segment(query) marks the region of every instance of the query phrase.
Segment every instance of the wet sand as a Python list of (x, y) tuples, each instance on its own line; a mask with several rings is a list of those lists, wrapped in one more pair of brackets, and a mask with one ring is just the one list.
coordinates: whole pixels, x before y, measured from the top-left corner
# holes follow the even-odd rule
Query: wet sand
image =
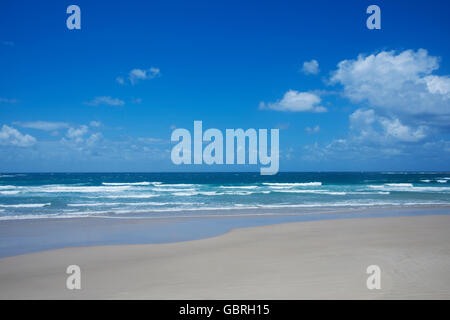
[[(160, 244), (94, 246), (65, 248), (10, 257), (0, 259), (0, 298), (63, 299), (334, 299), (418, 299), (450, 299), (450, 215), (420, 216), (346, 219), (288, 223), (237, 229), (222, 235), (198, 240)], [(66, 267), (73, 264), (79, 265), (81, 269), (81, 290), (67, 290), (66, 285)], [(381, 269), (381, 290), (368, 290), (366, 286), (366, 268), (370, 265), (378, 265)]]

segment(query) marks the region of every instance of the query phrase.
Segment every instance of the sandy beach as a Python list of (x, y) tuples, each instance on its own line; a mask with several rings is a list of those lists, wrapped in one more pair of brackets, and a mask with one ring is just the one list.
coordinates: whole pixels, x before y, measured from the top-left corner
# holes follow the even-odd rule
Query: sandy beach
[[(348, 219), (289, 223), (238, 229), (216, 237), (190, 241), (162, 244), (74, 247), (27, 254), (0, 259), (0, 299), (51, 299), (55, 298), (70, 299), (420, 299), (450, 299), (450, 293), (450, 216), (446, 215)], [(81, 290), (66, 290), (66, 267), (73, 264), (81, 267)], [(370, 265), (378, 265), (381, 269), (381, 290), (368, 290), (366, 286), (366, 268)]]

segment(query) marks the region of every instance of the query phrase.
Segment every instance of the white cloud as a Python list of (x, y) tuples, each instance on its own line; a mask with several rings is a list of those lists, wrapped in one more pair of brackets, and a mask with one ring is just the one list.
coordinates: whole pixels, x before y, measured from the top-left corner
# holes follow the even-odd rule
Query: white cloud
[(447, 141), (450, 118), (450, 77), (446, 75), (436, 75), (440, 61), (438, 57), (430, 56), (425, 49), (407, 50), (401, 52), (385, 51), (369, 55), (360, 55), (355, 59), (341, 61), (330, 78), (332, 84), (342, 84), (342, 94), (360, 107), (349, 116), (350, 129), (348, 134), (341, 138), (337, 138), (321, 146), (317, 144), (305, 146), (304, 160), (319, 160), (335, 162), (340, 160), (357, 161), (361, 164), (374, 163), (384, 159), (388, 165), (395, 159), (415, 164), (417, 157), (438, 163), (444, 162), (450, 149), (450, 141)]
[(356, 143), (387, 145), (394, 144), (400, 142), (419, 142), (425, 138), (429, 129), (425, 126), (412, 127), (404, 124), (397, 118), (389, 118), (376, 115), (374, 110), (367, 110), (359, 109), (352, 113), (349, 118), (350, 122), (350, 129), (352, 130), (353, 140)]
[(424, 77), (428, 90), (432, 93), (435, 94), (439, 93), (443, 95), (447, 95), (447, 99), (448, 98), (448, 94), (450, 91), (450, 78), (447, 76), (435, 76), (431, 75), (431, 76)]
[(22, 127), (46, 131), (52, 131), (64, 128), (68, 128), (69, 126), (67, 123), (63, 122), (57, 122), (39, 121), (35, 121), (33, 122), (14, 122), (14, 124)]
[(97, 121), (92, 121), (88, 124), (92, 127), (97, 127), (97, 128), (101, 126), (102, 124), (101, 122)]
[(102, 138), (102, 134), (100, 133), (95, 133), (91, 135), (90, 135), (88, 139), (86, 139), (86, 145), (89, 146), (93, 146)]
[(416, 51), (408, 50), (398, 53), (391, 51), (385, 51), (367, 56), (359, 55), (356, 60), (345, 60), (340, 62), (336, 71), (332, 74), (331, 82), (343, 84), (343, 93), (355, 103), (367, 103), (376, 110), (395, 115), (405, 121), (411, 121), (411, 117), (417, 123), (447, 124), (450, 117), (450, 80), (448, 76), (442, 76), (432, 75), (432, 72), (439, 68), (439, 58), (429, 55), (423, 48)]
[[(147, 80), (155, 78), (161, 75), (160, 69), (159, 68), (151, 67), (152, 68), (145, 69), (141, 69), (137, 68), (133, 69), (128, 73), (128, 77), (127, 80), (133, 85), (137, 83), (138, 81), (143, 80)], [(124, 85), (126, 82), (125, 78), (121, 76), (120, 76), (116, 78), (116, 82), (120, 84)]]
[[(61, 138), (61, 142), (74, 148), (79, 151), (85, 150), (85, 147), (91, 147), (97, 144), (103, 136), (100, 132), (90, 134), (89, 132), (90, 128), (86, 125), (82, 125), (78, 127), (73, 127), (69, 128), (66, 134), (66, 138)], [(90, 126), (95, 127), (100, 124), (99, 122), (91, 121)]]
[(27, 147), (31, 146), (35, 144), (36, 140), (35, 138), (27, 134), (23, 134), (18, 131), (17, 129), (10, 127), (6, 125), (3, 125), (0, 131), (0, 145), (9, 145), (23, 147)]
[(122, 106), (126, 103), (124, 101), (117, 98), (113, 98), (109, 96), (98, 96), (100, 97), (95, 97), (92, 101), (86, 102), (85, 103), (85, 104), (93, 106), (105, 105), (114, 106)]
[(260, 109), (269, 109), (278, 111), (301, 112), (325, 112), (328, 110), (324, 107), (320, 106), (321, 98), (317, 95), (312, 93), (306, 92), (299, 92), (294, 90), (290, 90), (285, 93), (282, 99), (276, 102), (272, 103), (267, 103), (261, 102), (259, 106)]
[(130, 71), (129, 76), (129, 80), (133, 85), (136, 81), (141, 80), (152, 79), (160, 75), (160, 70), (161, 69), (152, 67), (146, 70), (140, 69), (134, 69)]
[(306, 126), (305, 131), (310, 134), (318, 133), (320, 130), (320, 126), (317, 125), (313, 127), (307, 127)]
[(424, 126), (419, 126), (418, 128), (414, 129), (401, 123), (399, 119), (391, 119), (381, 118), (380, 121), (386, 135), (386, 136), (391, 137), (400, 141), (409, 142), (414, 142), (422, 140), (426, 137), (426, 133), (427, 128)]
[(306, 74), (314, 74), (314, 75), (319, 73), (319, 64), (317, 60), (313, 59), (314, 60), (304, 62), (302, 67), (301, 71)]
[(82, 140), (82, 136), (86, 134), (89, 131), (88, 126), (84, 125), (81, 126), (77, 128), (69, 128), (66, 135), (67, 137), (76, 141), (77, 142), (81, 142)]
[(406, 157), (423, 156), (423, 154), (435, 154), (438, 149), (424, 151), (424, 146), (428, 144), (427, 139), (429, 128), (423, 126), (415, 127), (409, 126), (403, 123), (397, 118), (391, 118), (377, 115), (373, 109), (358, 109), (349, 116), (350, 130), (346, 136), (341, 138), (335, 138), (330, 142), (320, 145), (317, 143), (305, 146), (305, 152), (301, 159), (309, 161), (362, 161), (362, 163), (367, 163), (367, 161), (376, 161), (379, 159), (392, 159), (395, 157)]
[(331, 76), (331, 83), (339, 83), (343, 85), (343, 94), (355, 103), (364, 103), (370, 106), (370, 110), (357, 110), (350, 117), (351, 128), (360, 133), (356, 139), (372, 143), (384, 141), (385, 146), (390, 143), (389, 139), (398, 142), (410, 143), (424, 140), (432, 133), (438, 132), (448, 127), (450, 119), (450, 78), (446, 76), (440, 76), (431, 74), (439, 68), (439, 57), (430, 56), (423, 48), (416, 51), (408, 50), (398, 53), (394, 51), (385, 51), (367, 56), (359, 55), (356, 60), (345, 60), (340, 62), (337, 69)]

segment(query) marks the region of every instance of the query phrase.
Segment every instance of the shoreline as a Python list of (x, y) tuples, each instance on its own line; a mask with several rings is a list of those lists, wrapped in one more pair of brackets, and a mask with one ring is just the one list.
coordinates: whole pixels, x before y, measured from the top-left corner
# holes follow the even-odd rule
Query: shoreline
[(0, 221), (0, 258), (69, 247), (108, 245), (153, 244), (170, 243), (204, 239), (220, 236), (234, 229), (273, 225), (276, 224), (313, 221), (364, 218), (377, 218), (403, 216), (444, 215), (450, 214), (450, 206), (419, 207), (347, 208), (334, 208), (330, 210), (308, 210), (288, 212), (284, 211), (256, 214), (223, 215), (172, 217), (163, 218), (159, 217), (128, 217), (87, 217), (10, 220)]
[[(75, 247), (39, 252), (0, 259), (0, 298), (61, 299), (380, 299), (450, 299), (450, 232), (450, 215), (429, 215), (394, 217), (342, 219), (275, 224), (248, 228), (233, 229), (225, 234), (204, 239), (172, 243)], [(66, 269), (69, 264), (78, 264), (82, 271), (82, 290), (65, 289)], [(381, 290), (367, 290), (366, 285), (366, 267), (375, 264), (382, 269)]]

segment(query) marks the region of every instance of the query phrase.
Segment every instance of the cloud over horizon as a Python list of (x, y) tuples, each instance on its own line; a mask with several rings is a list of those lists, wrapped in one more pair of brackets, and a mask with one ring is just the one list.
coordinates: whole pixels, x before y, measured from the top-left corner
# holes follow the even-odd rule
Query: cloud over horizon
[(8, 125), (3, 125), (0, 131), (0, 145), (9, 146), (28, 147), (33, 145), (36, 143), (36, 139), (32, 136), (27, 134), (23, 134), (21, 133), (16, 129), (12, 127), (6, 126)]
[(436, 75), (432, 73), (439, 69), (440, 58), (429, 55), (426, 49), (398, 51), (382, 51), (376, 54), (360, 55), (355, 59), (344, 60), (338, 63), (337, 68), (331, 73), (330, 84), (342, 84), (342, 96), (348, 99), (358, 108), (349, 115), (349, 131), (347, 135), (321, 145), (317, 144), (304, 146), (308, 154), (303, 157), (310, 160), (348, 158), (372, 159), (405, 156), (413, 157), (422, 154), (435, 158), (444, 152), (450, 152), (450, 142), (443, 136), (438, 140), (439, 135), (448, 132), (450, 120), (450, 79), (448, 75)]

